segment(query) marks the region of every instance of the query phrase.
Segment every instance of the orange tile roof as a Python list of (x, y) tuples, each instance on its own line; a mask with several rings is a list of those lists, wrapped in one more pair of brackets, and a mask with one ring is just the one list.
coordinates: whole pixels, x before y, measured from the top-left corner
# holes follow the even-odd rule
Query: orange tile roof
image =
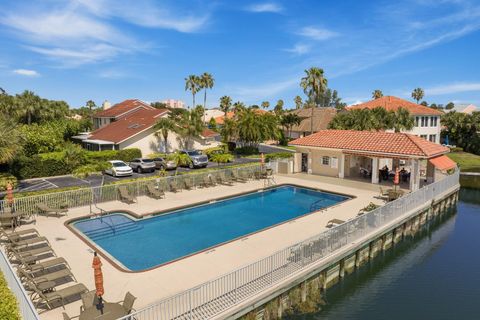
[(444, 171), (455, 168), (457, 165), (455, 162), (448, 157), (444, 155), (427, 160), (438, 169)]
[(149, 128), (153, 126), (160, 117), (169, 111), (165, 109), (159, 109), (153, 108), (153, 110), (140, 109), (131, 113), (121, 117), (117, 120), (107, 125), (92, 132), (88, 139), (91, 140), (101, 140), (110, 141), (115, 143), (119, 143)]
[(115, 118), (124, 114), (132, 111), (139, 108), (150, 110), (156, 109), (149, 104), (137, 99), (129, 99), (122, 102), (118, 103), (107, 109), (96, 113), (94, 117), (111, 117)]
[(300, 146), (306, 146), (337, 149), (344, 151), (356, 151), (362, 153), (374, 153), (388, 155), (403, 155), (429, 158), (449, 152), (448, 148), (416, 136), (404, 133), (379, 132), (373, 131), (335, 130), (322, 130), (318, 132), (308, 136), (291, 141), (289, 145)]
[(214, 137), (219, 135), (219, 133), (207, 128), (205, 128), (202, 132), (201, 136), (205, 138)]
[(413, 115), (440, 115), (444, 114), (440, 111), (421, 105), (393, 96), (383, 96), (383, 97), (363, 103), (347, 107), (347, 109), (362, 109), (366, 108), (371, 109), (378, 107), (382, 107), (389, 111), (395, 111), (401, 107), (406, 109)]

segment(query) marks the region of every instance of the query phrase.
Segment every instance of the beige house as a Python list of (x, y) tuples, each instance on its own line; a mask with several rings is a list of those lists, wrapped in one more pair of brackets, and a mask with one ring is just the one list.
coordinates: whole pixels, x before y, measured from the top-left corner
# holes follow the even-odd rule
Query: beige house
[[(74, 137), (81, 142), (84, 148), (94, 151), (109, 150), (119, 150), (129, 148), (139, 148), (144, 156), (157, 152), (171, 152), (181, 149), (203, 149), (218, 146), (219, 134), (209, 129), (205, 128), (200, 136), (192, 140), (190, 146), (185, 146), (182, 139), (174, 133), (170, 131), (166, 146), (163, 137), (157, 135), (153, 125), (161, 118), (168, 116), (168, 109), (158, 109), (137, 102), (141, 100), (127, 100), (107, 109), (108, 113), (103, 111), (95, 118), (97, 124), (101, 123), (100, 127), (92, 132)], [(106, 125), (103, 120), (108, 118)]]
[[(406, 169), (402, 174), (403, 182), (412, 190), (418, 190), (421, 181), (433, 182), (439, 179), (451, 169), (456, 167), (455, 163), (444, 155), (450, 150), (440, 145), (406, 133), (396, 133), (346, 130), (323, 130), (311, 135), (294, 140), (289, 144), (296, 147), (296, 172), (304, 172), (326, 176), (353, 179), (367, 179), (374, 183), (378, 183), (382, 180), (390, 180), (395, 168), (390, 168), (385, 172), (380, 166), (380, 160), (385, 159), (390, 159), (395, 167)], [(402, 160), (404, 165), (399, 165)]]
[[(323, 130), (327, 129), (330, 122), (335, 116), (337, 112), (335, 108), (312, 108), (303, 108), (291, 111), (291, 113), (298, 115), (302, 120), (300, 124), (293, 126), (289, 132), (285, 131), (285, 136), (287, 136), (294, 139), (306, 136), (311, 134), (312, 128), (312, 121), (313, 123), (313, 133)], [(312, 119), (312, 110), (313, 112), (313, 122)]]

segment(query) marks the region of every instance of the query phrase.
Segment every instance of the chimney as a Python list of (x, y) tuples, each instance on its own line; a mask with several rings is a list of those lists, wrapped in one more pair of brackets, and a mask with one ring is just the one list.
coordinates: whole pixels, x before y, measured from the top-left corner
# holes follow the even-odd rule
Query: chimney
[(102, 109), (105, 110), (109, 109), (111, 107), (111, 103), (107, 100), (105, 100), (102, 105)]

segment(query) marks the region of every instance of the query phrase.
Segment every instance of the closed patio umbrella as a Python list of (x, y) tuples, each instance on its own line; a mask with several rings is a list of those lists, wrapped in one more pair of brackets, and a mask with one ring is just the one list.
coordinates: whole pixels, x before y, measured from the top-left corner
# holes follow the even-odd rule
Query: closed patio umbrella
[(6, 188), (7, 194), (6, 193), (7, 202), (11, 207), (13, 203), (13, 188), (11, 183), (9, 181)]
[(398, 167), (396, 167), (395, 172), (394, 180), (393, 181), (396, 189), (400, 182), (400, 172)]
[(94, 279), (96, 291), (96, 294), (98, 298), (98, 302), (97, 307), (101, 312), (103, 315), (103, 306), (102, 297), (104, 293), (103, 275), (102, 270), (101, 268), (102, 264), (99, 257), (97, 256), (97, 252), (94, 252), (94, 256), (92, 264), (92, 268), (94, 269)]

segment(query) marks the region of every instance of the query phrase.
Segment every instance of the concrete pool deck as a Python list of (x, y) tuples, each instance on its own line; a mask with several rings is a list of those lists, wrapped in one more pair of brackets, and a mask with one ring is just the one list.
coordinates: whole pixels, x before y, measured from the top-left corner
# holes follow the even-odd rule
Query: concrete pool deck
[[(322, 211), (298, 218), (286, 223), (175, 262), (152, 270), (136, 273), (129, 273), (119, 270), (106, 260), (102, 259), (103, 265), (105, 296), (106, 301), (119, 301), (123, 299), (126, 292), (130, 291), (137, 299), (134, 306), (137, 310), (163, 298), (195, 286), (265, 257), (279, 250), (326, 230), (327, 221), (336, 218), (345, 221), (356, 216), (359, 210), (372, 202), (380, 205), (384, 202), (378, 198), (379, 187), (369, 183), (301, 174), (293, 175), (275, 175), (276, 184), (291, 183), (338, 193), (353, 195), (355, 198)], [(92, 262), (93, 250), (83, 241), (63, 224), (68, 220), (89, 214), (89, 206), (69, 209), (69, 216), (61, 218), (38, 216), (36, 225), (24, 225), (20, 229), (35, 227), (40, 234), (48, 238), (57, 255), (66, 259), (78, 281), (84, 283), (90, 290), (94, 289)], [(137, 203), (130, 205), (119, 202), (111, 202), (99, 204), (103, 210), (128, 210), (140, 214), (155, 212), (208, 200), (263, 188), (263, 181), (250, 181), (246, 183), (237, 183), (233, 186), (218, 186), (206, 189), (198, 189), (167, 194), (166, 199), (156, 200), (140, 196)], [(63, 309), (60, 307), (40, 314), (42, 319), (51, 320), (62, 319)], [(71, 317), (79, 314), (80, 300), (66, 305), (65, 310)]]

